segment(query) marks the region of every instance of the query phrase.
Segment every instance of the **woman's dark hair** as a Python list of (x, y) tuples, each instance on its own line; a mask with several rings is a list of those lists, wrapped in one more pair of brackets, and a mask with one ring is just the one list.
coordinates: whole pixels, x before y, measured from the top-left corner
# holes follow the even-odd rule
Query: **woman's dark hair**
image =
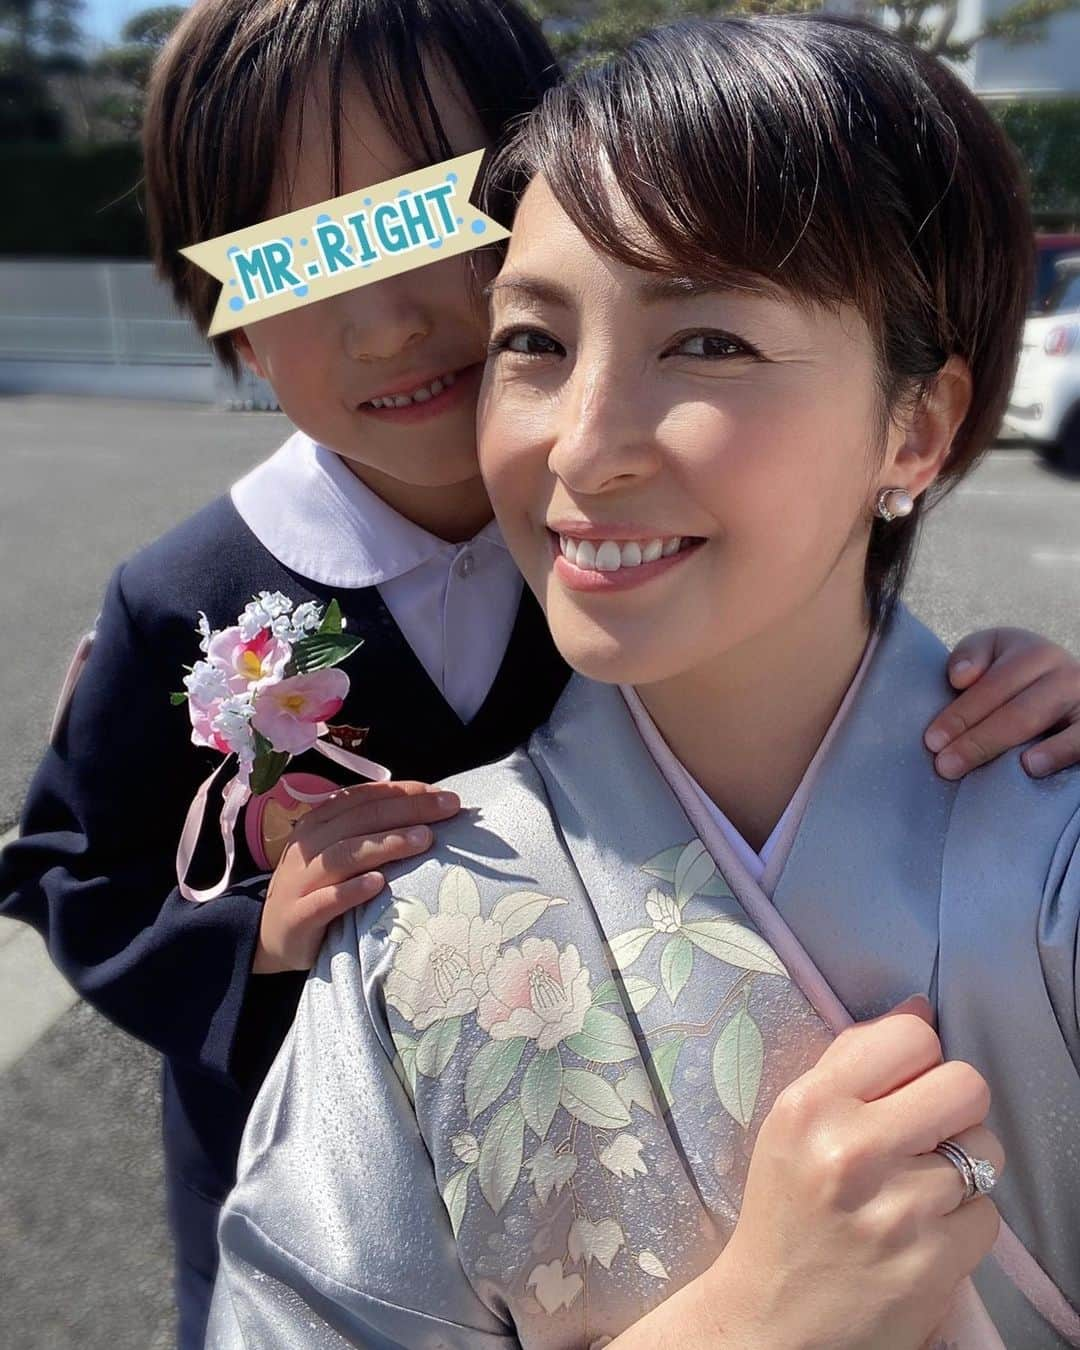
[[(763, 278), (801, 299), (826, 305), (854, 303), (868, 324), (878, 353), (882, 436), (891, 417), (926, 394), (950, 354), (966, 359), (973, 377), (973, 399), (932, 497), (937, 498), (969, 470), (998, 431), (1013, 377), (1031, 283), (1032, 239), (1024, 175), (1012, 146), (975, 96), (936, 59), (865, 22), (821, 16), (686, 20), (654, 30), (606, 66), (589, 69), (550, 93), (495, 160), (489, 183), (504, 195), (540, 173), (576, 226), (595, 247), (630, 266), (753, 287)], [(877, 623), (902, 589), (926, 496), (907, 519), (873, 525), (866, 572), (867, 595)], [(625, 205), (640, 219), (652, 241), (626, 237)]]
[[(170, 282), (175, 299), (205, 334), (217, 301), (220, 283), (180, 255), (179, 249), (256, 223), (264, 216), (275, 178), (282, 165), (282, 137), (290, 107), (317, 73), (326, 70), (331, 108), (333, 195), (340, 195), (342, 84), (347, 73), (355, 71), (398, 145), (424, 162), (438, 162), (454, 154), (440, 120), (424, 70), (423, 56), (439, 58), (461, 83), (492, 146), (561, 77), (557, 63), (538, 26), (514, 0), (198, 0), (183, 17), (156, 62), (150, 83), (143, 132), (147, 213), (151, 252), (159, 274)], [(241, 367), (229, 333), (210, 340), (222, 361), (236, 375)]]

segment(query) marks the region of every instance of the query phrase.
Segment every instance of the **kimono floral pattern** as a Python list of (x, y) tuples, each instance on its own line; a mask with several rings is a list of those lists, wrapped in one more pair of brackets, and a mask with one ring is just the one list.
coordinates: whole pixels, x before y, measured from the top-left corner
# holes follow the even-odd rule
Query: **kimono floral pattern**
[[(420, 900), (397, 896), (388, 937), (394, 951), (383, 986), (385, 1002), (403, 1020), (391, 1019), (396, 1069), (414, 1103), (426, 1080), (437, 1084), (453, 1063), (462, 1081), (465, 1128), (450, 1138), (452, 1157), (439, 1182), (455, 1238), (475, 1206), (499, 1217), (513, 1196), (527, 1196), (532, 1224), (542, 1235), (528, 1246), (517, 1289), (551, 1317), (588, 1298), (590, 1282), (612, 1276), (628, 1263), (659, 1291), (671, 1277), (663, 1259), (629, 1230), (625, 1207), (608, 1214), (587, 1205), (579, 1188), (586, 1170), (601, 1176), (610, 1195), (651, 1181), (652, 1161), (633, 1111), (658, 1119), (675, 1106), (677, 1068), (690, 1036), (710, 1036), (711, 1093), (742, 1133), (748, 1131), (757, 1103), (767, 1049), (750, 1007), (749, 993), (756, 980), (789, 981), (784, 965), (746, 919), (701, 841), (693, 839), (643, 863), (642, 923), (608, 940), (608, 969), (590, 971), (576, 946), (534, 930), (567, 900), (527, 890), (503, 894), (484, 914), (476, 879), (459, 865), (443, 873), (435, 914)], [(662, 996), (674, 1012), (695, 968), (702, 963), (727, 967), (706, 1024), (656, 1023), (639, 1040), (628, 1020)], [(573, 1206), (563, 1227), (543, 1223), (548, 1207), (568, 1195)], [(658, 955), (659, 984), (640, 973), (649, 950)]]

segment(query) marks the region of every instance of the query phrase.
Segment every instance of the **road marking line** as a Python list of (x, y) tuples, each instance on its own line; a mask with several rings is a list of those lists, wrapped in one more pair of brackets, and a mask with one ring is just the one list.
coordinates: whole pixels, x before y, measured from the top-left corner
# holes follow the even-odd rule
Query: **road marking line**
[[(0, 916), (0, 949), (16, 938), (21, 932), (25, 931), (25, 927), (22, 923)], [(17, 837), (18, 832), (17, 828), (13, 827), (0, 836), (0, 851)]]
[(1080, 551), (1063, 551), (1042, 550), (1032, 553), (1032, 559), (1037, 562), (1054, 564), (1063, 563), (1080, 564)]
[[(0, 1073), (5, 1072), (31, 1048), (78, 999), (78, 995), (53, 966), (42, 938), (35, 930), (17, 920), (0, 916)], [(17, 827), (0, 836), (0, 849), (17, 838)]]
[(78, 1001), (78, 994), (67, 983), (52, 964), (43, 941), (37, 932), (20, 924), (22, 931), (0, 949), (0, 1074), (9, 1069)]

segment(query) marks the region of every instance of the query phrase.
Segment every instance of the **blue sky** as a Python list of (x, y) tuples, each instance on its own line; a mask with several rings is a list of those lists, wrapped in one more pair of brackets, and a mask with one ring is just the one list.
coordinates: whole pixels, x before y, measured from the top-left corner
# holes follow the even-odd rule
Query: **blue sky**
[[(122, 24), (134, 14), (156, 5), (156, 0), (85, 0), (82, 18), (82, 25), (85, 31), (90, 37), (107, 41), (114, 41), (118, 36)], [(181, 4), (184, 0), (173, 0)]]

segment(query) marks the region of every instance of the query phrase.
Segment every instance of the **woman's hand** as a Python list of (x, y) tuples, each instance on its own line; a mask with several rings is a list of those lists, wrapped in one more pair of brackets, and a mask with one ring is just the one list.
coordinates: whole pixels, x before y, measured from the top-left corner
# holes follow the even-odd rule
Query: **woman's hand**
[(1080, 662), (1062, 647), (1026, 630), (1002, 628), (975, 633), (960, 642), (949, 658), (949, 678), (953, 688), (963, 691), (926, 729), (925, 744), (935, 756), (935, 767), (944, 779), (956, 779), (1016, 746), (1057, 728), (1056, 733), (1025, 752), (1021, 762), (1032, 777), (1043, 777), (1080, 762)]
[(746, 1336), (738, 1345), (788, 1347), (828, 1345), (846, 1350), (918, 1350), (941, 1323), (953, 1292), (989, 1252), (999, 1229), (999, 1216), (988, 1196), (963, 1203), (964, 1181), (955, 1166), (933, 1150), (940, 1141), (953, 1137), (972, 1155), (989, 1159), (1000, 1172), (1005, 1158), (999, 1141), (983, 1124), (991, 1100), (986, 1082), (970, 1064), (943, 1060), (939, 1040), (929, 1021), (930, 1007), (922, 997), (907, 1001), (885, 1017), (848, 1029), (827, 1049), (815, 1067), (780, 1094), (758, 1135), (736, 1230), (714, 1268), (730, 1319), (733, 1295), (739, 1312), (731, 1330)]
[(262, 914), (259, 939), (252, 969), (257, 975), (312, 968), (329, 923), (339, 915), (377, 896), (386, 883), (379, 869), (393, 861), (417, 855), (430, 848), (434, 837), (428, 825), (452, 817), (461, 807), (455, 794), (438, 791), (418, 781), (363, 784), (343, 790), (302, 817), (297, 823), (270, 882)]
[(811, 1069), (780, 1094), (757, 1135), (736, 1231), (711, 1267), (615, 1339), (608, 1350), (806, 1350), (827, 1345), (832, 1350), (919, 1350), (941, 1323), (954, 1290), (991, 1249), (999, 1228), (998, 1213), (988, 1196), (963, 1203), (964, 1181), (952, 1163), (932, 1150), (945, 1138), (954, 1138), (970, 1153), (1004, 1168), (1003, 1149), (983, 1122), (989, 1106), (989, 1087), (973, 1067), (958, 1061), (944, 1062), (927, 1001), (917, 996), (881, 1018), (843, 1031)]

